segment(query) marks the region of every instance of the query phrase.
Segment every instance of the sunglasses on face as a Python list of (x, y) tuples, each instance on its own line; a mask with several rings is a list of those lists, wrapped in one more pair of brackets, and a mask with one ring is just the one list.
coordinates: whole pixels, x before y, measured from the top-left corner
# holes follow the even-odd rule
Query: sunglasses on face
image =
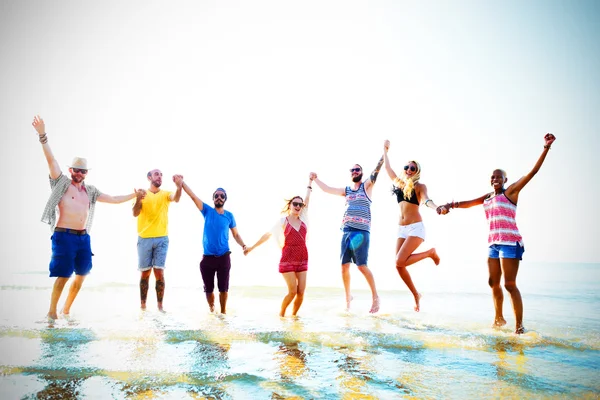
[(225, 195), (223, 194), (215, 194), (214, 197), (214, 199), (220, 199), (218, 198), (225, 200)]
[(85, 175), (86, 173), (87, 175), (88, 170), (86, 169), (72, 168), (73, 173), (80, 173)]
[(298, 202), (292, 202), (292, 204), (294, 207), (298, 207), (302, 208), (304, 207), (304, 203)]
[(356, 172), (360, 172), (362, 170), (359, 168), (351, 168), (350, 171), (352, 173)]
[(417, 170), (416, 167), (407, 165), (405, 165), (404, 168), (405, 172), (406, 171), (410, 169), (411, 172), (415, 172)]

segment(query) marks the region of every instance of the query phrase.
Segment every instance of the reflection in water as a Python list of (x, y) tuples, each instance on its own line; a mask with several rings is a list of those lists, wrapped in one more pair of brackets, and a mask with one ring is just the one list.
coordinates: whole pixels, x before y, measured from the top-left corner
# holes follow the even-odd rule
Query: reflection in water
[(279, 367), (281, 380), (287, 381), (292, 381), (297, 378), (299, 378), (306, 374), (307, 370), (306, 365), (306, 354), (299, 347), (299, 342), (294, 341), (292, 342), (283, 342), (278, 346), (277, 355), (277, 359)]
[(45, 388), (36, 394), (39, 399), (74, 399), (79, 397), (79, 388), (86, 379), (93, 375), (93, 371), (85, 367), (84, 363), (85, 357), (85, 350), (90, 342), (96, 340), (95, 334), (87, 329), (49, 329), (40, 332), (41, 342), (41, 355), (38, 361), (40, 370), (49, 371), (39, 376), (48, 382)]

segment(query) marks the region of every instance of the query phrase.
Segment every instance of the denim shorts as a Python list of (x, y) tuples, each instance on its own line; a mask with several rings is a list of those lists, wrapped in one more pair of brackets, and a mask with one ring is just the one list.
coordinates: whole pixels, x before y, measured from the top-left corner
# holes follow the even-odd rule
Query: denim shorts
[(74, 271), (78, 275), (88, 275), (92, 268), (92, 254), (89, 234), (79, 235), (66, 232), (53, 232), (51, 239), (52, 243), (52, 257), (49, 267), (50, 273), (50, 277), (71, 277)]
[(495, 259), (502, 258), (517, 259), (522, 260), (522, 256), (525, 250), (523, 245), (522, 247), (517, 241), (514, 245), (504, 245), (496, 244), (490, 245), (488, 254), (489, 258)]
[(169, 244), (168, 236), (162, 236), (164, 237), (146, 238), (138, 237), (137, 247), (138, 253), (138, 271), (146, 271), (152, 268), (163, 269), (165, 268), (167, 252)]
[(344, 230), (341, 245), (341, 265), (346, 264), (353, 263), (358, 266), (367, 266), (368, 255), (370, 242), (370, 232), (362, 230)]

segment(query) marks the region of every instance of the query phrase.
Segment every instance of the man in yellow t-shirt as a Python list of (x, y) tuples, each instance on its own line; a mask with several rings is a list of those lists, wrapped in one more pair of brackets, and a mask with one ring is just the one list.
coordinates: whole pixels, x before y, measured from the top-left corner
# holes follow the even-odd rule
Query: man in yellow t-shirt
[(159, 310), (163, 312), (163, 302), (165, 285), (164, 272), (169, 241), (168, 236), (168, 210), (171, 202), (178, 202), (181, 196), (183, 179), (182, 175), (174, 175), (173, 180), (178, 188), (174, 193), (160, 189), (163, 174), (158, 168), (148, 172), (147, 176), (150, 186), (144, 197), (138, 196), (133, 207), (133, 215), (138, 218), (137, 222), (138, 238), (137, 246), (138, 252), (138, 269), (141, 273), (140, 284), (141, 309), (145, 311), (150, 276), (153, 270), (156, 282), (157, 304)]

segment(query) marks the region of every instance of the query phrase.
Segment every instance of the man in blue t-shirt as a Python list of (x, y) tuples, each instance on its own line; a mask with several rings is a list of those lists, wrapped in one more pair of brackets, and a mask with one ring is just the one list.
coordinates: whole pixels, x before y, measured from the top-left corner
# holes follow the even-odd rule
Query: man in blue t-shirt
[(227, 199), (226, 191), (218, 187), (213, 194), (214, 208), (206, 204), (197, 196), (193, 192), (189, 186), (184, 182), (182, 188), (194, 202), (205, 218), (203, 237), (203, 256), (199, 266), (204, 285), (204, 290), (210, 311), (214, 313), (215, 305), (214, 287), (216, 275), (219, 294), (220, 310), (222, 314), (226, 314), (226, 306), (228, 295), (230, 270), (231, 266), (229, 243), (229, 229), (236, 242), (245, 250), (246, 246), (238, 232), (235, 219), (232, 213), (224, 209), (224, 204)]

